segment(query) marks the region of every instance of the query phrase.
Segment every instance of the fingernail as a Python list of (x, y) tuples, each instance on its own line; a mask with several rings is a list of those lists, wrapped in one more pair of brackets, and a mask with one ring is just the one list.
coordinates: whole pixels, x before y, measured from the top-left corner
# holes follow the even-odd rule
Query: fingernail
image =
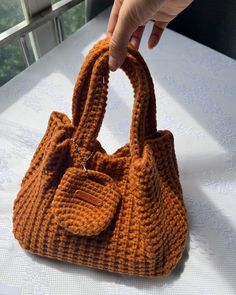
[(110, 56), (109, 57), (109, 67), (111, 71), (116, 71), (119, 66), (117, 61), (114, 57)]

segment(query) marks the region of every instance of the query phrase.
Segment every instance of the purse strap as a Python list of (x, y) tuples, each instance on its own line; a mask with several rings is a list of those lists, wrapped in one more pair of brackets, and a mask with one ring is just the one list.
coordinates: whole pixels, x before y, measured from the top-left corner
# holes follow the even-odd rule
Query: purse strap
[[(78, 126), (84, 107), (86, 101), (89, 84), (89, 78), (91, 75), (92, 68), (99, 55), (108, 50), (109, 50), (109, 42), (111, 37), (106, 37), (106, 38), (98, 42), (89, 52), (85, 59), (75, 83), (73, 94), (72, 103), (73, 125)], [(145, 71), (146, 76), (149, 84), (150, 97), (149, 100), (148, 113), (146, 119), (146, 130), (145, 132), (146, 136), (153, 134), (157, 130), (156, 123), (156, 99), (155, 95), (153, 82), (148, 68), (143, 58), (140, 53), (136, 50), (129, 46), (127, 51), (136, 58), (140, 63)]]
[[(109, 37), (95, 45), (88, 55), (83, 64), (74, 88), (72, 109), (73, 115), (73, 123), (77, 128), (74, 135), (77, 145), (88, 149), (94, 142), (98, 135), (105, 112), (107, 101), (109, 73), (108, 63), (109, 51)], [(156, 110), (154, 89), (151, 77), (148, 69), (141, 55), (133, 48), (129, 47), (127, 56), (124, 63), (121, 67), (129, 78), (134, 90), (134, 103), (132, 115), (132, 120), (130, 134), (130, 150), (132, 158), (141, 157), (145, 135), (146, 136), (156, 132)]]

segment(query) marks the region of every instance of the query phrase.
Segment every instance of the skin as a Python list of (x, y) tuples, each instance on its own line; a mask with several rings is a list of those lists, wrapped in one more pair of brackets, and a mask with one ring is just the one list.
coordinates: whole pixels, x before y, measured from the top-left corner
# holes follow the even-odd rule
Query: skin
[(115, 0), (113, 5), (108, 24), (107, 31), (107, 35), (111, 35), (109, 54), (109, 67), (111, 71), (114, 71), (122, 65), (126, 56), (128, 43), (130, 42), (137, 50), (139, 47), (146, 23), (150, 20), (154, 21), (152, 30), (148, 42), (148, 47), (151, 49), (157, 45), (165, 28), (171, 20), (172, 20), (192, 2), (192, 0)]

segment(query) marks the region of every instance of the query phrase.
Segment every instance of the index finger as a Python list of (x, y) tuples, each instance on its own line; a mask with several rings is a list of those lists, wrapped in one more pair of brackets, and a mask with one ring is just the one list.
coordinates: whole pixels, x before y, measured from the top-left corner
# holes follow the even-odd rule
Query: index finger
[(122, 6), (124, 0), (115, 0), (112, 8), (108, 23), (107, 29), (107, 33), (108, 35), (112, 35), (114, 31), (115, 27), (117, 23), (118, 18), (121, 6)]

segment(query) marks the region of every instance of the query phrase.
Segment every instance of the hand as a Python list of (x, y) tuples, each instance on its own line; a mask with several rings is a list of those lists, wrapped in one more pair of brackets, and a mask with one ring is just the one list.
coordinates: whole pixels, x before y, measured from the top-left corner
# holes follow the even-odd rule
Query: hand
[(108, 35), (112, 35), (110, 42), (110, 49), (109, 64), (110, 70), (114, 71), (122, 65), (126, 56), (128, 43), (129, 42), (137, 49), (138, 49), (146, 23), (150, 20), (154, 21), (153, 28), (148, 41), (148, 46), (150, 49), (156, 46), (165, 28), (171, 20), (172, 20), (192, 2), (192, 0), (115, 0), (112, 9), (108, 24), (107, 33)]

